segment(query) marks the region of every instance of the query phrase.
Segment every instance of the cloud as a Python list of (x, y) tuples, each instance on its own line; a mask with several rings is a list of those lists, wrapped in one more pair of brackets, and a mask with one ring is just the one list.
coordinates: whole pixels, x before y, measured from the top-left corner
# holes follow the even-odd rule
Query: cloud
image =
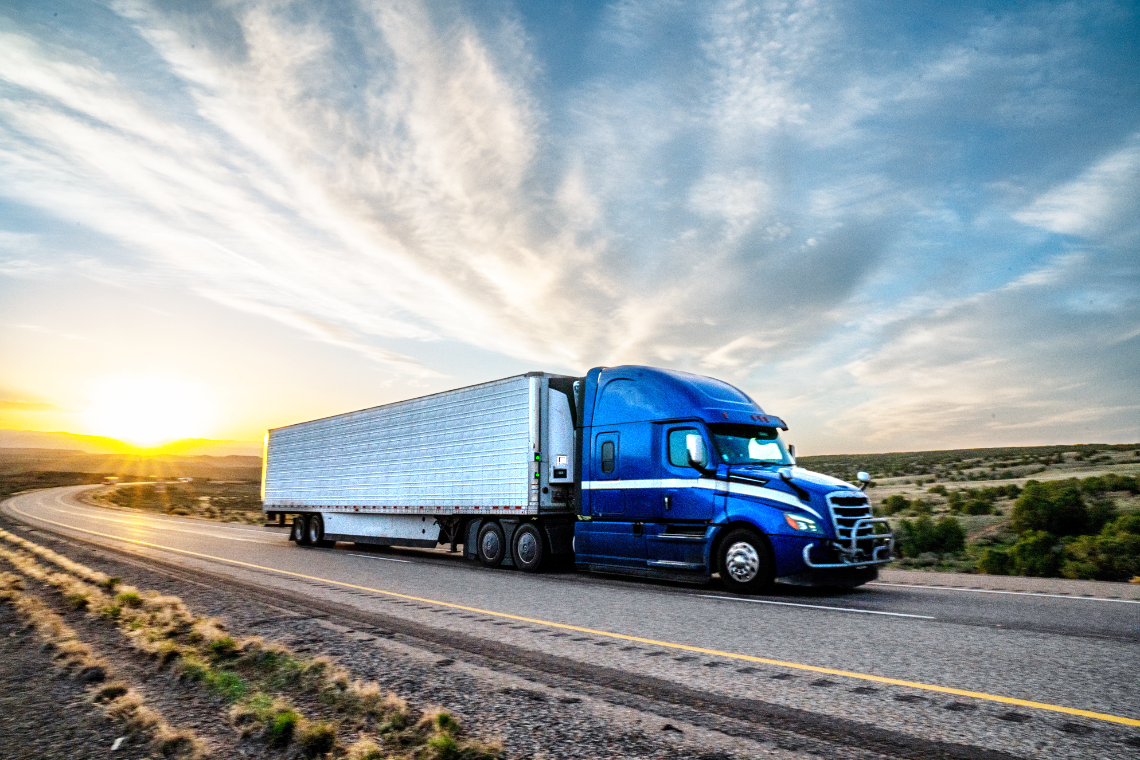
[(1097, 162), (1071, 181), (1045, 192), (1025, 208), (1014, 214), (1014, 218), (1023, 223), (1058, 233), (1088, 237), (1113, 234), (1125, 227), (1137, 229), (1140, 211), (1140, 133), (1136, 133), (1121, 147)]
[(63, 408), (53, 403), (10, 399), (4, 399), (0, 398), (0, 411), (19, 412), (42, 412), (65, 411)]
[(182, 5), (121, 0), (65, 34), (24, 22), (9, 23), (0, 40), (0, 194), (7, 203), (105, 240), (98, 254), (66, 237), (13, 229), (0, 238), (0, 274), (24, 278), (66, 271), (130, 291), (172, 281), (228, 309), (272, 319), (304, 337), (367, 357), (388, 377), (431, 378), (447, 372), (440, 346), (462, 345), (515, 367), (518, 359), (558, 371), (637, 361), (721, 374), (807, 414), (822, 436), (855, 424), (873, 441), (918, 440), (929, 431), (1030, 430), (1033, 418), (1064, 425), (1068, 389), (1084, 388), (1089, 409), (1127, 409), (1127, 350), (1136, 340), (1135, 267), (1140, 108), (1097, 96), (1136, 81), (1112, 37), (1122, 11), (1107, 5), (1038, 3), (995, 17), (984, 8), (892, 10), (804, 1), (687, 3), (621, 0), (593, 17), (572, 62), (548, 56), (527, 31), (529, 10), (438, 2), (281, 5), (257, 0)]

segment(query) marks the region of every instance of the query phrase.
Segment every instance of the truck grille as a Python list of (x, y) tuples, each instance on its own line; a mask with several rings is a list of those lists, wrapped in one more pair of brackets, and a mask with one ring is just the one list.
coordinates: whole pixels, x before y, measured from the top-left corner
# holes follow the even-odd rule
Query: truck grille
[[(868, 498), (862, 494), (853, 495), (849, 492), (839, 492), (827, 495), (827, 500), (838, 540), (849, 544), (858, 521), (872, 517), (872, 509)], [(873, 535), (873, 524), (864, 523), (859, 526), (857, 538)]]
[(815, 544), (809, 544), (804, 551), (804, 561), (808, 566), (816, 568), (864, 567), (871, 564), (880, 565), (892, 560), (893, 536), (890, 532), (876, 532), (876, 527), (888, 528), (887, 518), (874, 518), (868, 497), (861, 492), (838, 491), (827, 494), (826, 500), (836, 535), (836, 540), (827, 542), (837, 555), (838, 562), (831, 560), (820, 562), (811, 560), (810, 550)]

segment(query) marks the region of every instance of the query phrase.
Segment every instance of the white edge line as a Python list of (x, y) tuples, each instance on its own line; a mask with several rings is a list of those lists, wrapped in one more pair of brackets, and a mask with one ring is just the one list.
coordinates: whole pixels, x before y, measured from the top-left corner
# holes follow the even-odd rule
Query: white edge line
[(384, 561), (404, 563), (413, 563), (410, 560), (381, 557), (371, 555), (346, 552), (346, 556), (352, 556), (380, 560)]
[(889, 583), (875, 581), (866, 585), (908, 588), (917, 588), (963, 592), (1018, 595), (1074, 600), (1140, 604), (1140, 600), (1114, 599), (1098, 597), (1088, 597), (1076, 595), (1054, 594), (1045, 593), (965, 588), (957, 587), (911, 584)]
[(697, 594), (698, 597), (742, 602), (796, 607), (857, 613), (915, 618), (933, 620), (937, 618), (930, 616), (858, 609), (784, 602), (712, 595), (705, 595)]

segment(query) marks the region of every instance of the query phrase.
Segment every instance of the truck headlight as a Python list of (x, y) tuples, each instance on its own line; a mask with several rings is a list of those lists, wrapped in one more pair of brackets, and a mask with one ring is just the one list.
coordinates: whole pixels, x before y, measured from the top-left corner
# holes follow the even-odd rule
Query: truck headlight
[(788, 525), (797, 531), (820, 532), (818, 525), (813, 519), (797, 514), (785, 513), (785, 519)]

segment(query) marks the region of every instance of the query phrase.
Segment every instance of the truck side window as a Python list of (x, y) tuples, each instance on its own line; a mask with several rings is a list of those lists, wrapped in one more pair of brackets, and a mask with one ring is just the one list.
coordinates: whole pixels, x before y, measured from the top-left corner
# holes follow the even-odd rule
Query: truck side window
[(668, 455), (670, 464), (679, 467), (689, 467), (686, 442), (687, 435), (700, 432), (694, 428), (682, 428), (669, 431), (668, 436)]
[(607, 440), (602, 443), (600, 451), (600, 458), (601, 470), (603, 474), (609, 474), (613, 473), (615, 469), (616, 453), (615, 443), (611, 440)]

